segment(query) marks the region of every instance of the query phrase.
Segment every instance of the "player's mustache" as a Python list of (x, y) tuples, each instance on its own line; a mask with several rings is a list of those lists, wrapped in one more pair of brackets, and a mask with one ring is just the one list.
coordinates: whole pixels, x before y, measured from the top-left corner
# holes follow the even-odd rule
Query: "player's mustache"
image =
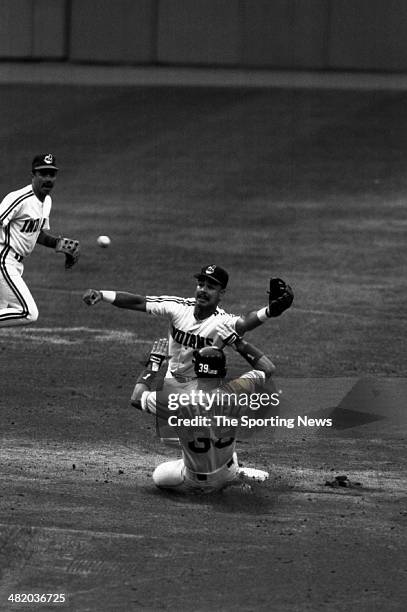
[(209, 297), (206, 293), (202, 292), (199, 292), (197, 296), (199, 298), (209, 299)]
[(51, 188), (53, 187), (53, 183), (49, 182), (45, 182), (47, 183), (44, 183), (44, 187)]

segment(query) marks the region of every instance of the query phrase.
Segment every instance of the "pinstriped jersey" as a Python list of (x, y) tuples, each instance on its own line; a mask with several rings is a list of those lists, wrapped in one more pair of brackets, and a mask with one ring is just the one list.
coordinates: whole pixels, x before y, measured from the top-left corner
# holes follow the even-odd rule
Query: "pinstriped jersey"
[(30, 184), (23, 188), (12, 192), (5, 196), (0, 205), (0, 248), (9, 247), (21, 256), (26, 257), (31, 253), (35, 246), (39, 234), (42, 229), (50, 229), (49, 222), (49, 218), (52, 205), (51, 197), (48, 194), (42, 202), (37, 198)]
[(194, 315), (195, 298), (185, 298), (163, 295), (165, 296), (146, 296), (146, 312), (152, 315), (166, 317), (169, 321), (169, 343), (168, 352), (170, 358), (167, 376), (173, 373), (188, 377), (195, 377), (192, 359), (194, 350), (212, 345), (215, 338), (217, 325), (221, 322), (226, 322), (232, 325), (234, 329), (238, 316), (226, 313), (223, 309), (217, 307), (215, 313), (203, 320), (196, 319)]
[[(232, 457), (235, 449), (239, 426), (234, 425), (231, 420), (239, 417), (251, 409), (246, 406), (239, 406), (236, 402), (229, 403), (226, 399), (235, 396), (248, 395), (264, 385), (266, 380), (264, 372), (259, 370), (252, 370), (220, 387), (210, 389), (208, 394), (216, 399), (210, 409), (205, 402), (200, 404), (195, 401), (191, 391), (204, 387), (208, 393), (208, 382), (198, 379), (190, 384), (187, 394), (192, 399), (188, 405), (180, 405), (176, 410), (168, 411), (168, 392), (145, 391), (141, 397), (141, 406), (144, 411), (154, 414), (158, 417), (174, 420), (174, 434), (179, 437), (185, 465), (194, 472), (207, 474), (215, 472), (225, 466)], [(185, 419), (199, 419), (199, 424), (191, 425)], [(230, 417), (225, 420), (215, 417)], [(183, 387), (182, 396), (186, 392)], [(175, 419), (183, 419), (179, 423)]]

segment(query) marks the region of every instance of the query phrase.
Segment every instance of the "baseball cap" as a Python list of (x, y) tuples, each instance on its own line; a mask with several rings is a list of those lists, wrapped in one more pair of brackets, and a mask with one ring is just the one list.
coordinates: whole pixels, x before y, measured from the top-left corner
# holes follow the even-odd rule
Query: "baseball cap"
[(32, 171), (43, 169), (49, 169), (58, 170), (58, 167), (56, 165), (56, 159), (54, 155), (50, 153), (40, 154), (35, 156), (32, 161)]
[(219, 266), (213, 265), (204, 266), (199, 273), (198, 273), (193, 276), (198, 279), (204, 277), (209, 279), (220, 284), (222, 288), (226, 288), (229, 279), (229, 275), (224, 269)]

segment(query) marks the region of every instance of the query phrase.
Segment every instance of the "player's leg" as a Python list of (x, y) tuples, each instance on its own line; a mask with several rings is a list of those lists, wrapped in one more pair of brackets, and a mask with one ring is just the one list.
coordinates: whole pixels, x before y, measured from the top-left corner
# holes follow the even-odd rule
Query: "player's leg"
[(16, 266), (1, 262), (0, 267), (0, 327), (26, 325), (33, 323), (38, 319), (38, 309), (32, 296), (28, 288), (21, 275), (22, 265)]
[(173, 461), (169, 461), (158, 465), (153, 474), (153, 480), (156, 486), (160, 488), (171, 489), (176, 490), (181, 489), (184, 482), (184, 464), (183, 459)]
[(228, 487), (235, 484), (240, 485), (242, 484), (238, 474), (238, 462), (236, 453), (234, 451), (233, 454), (225, 466), (214, 473), (206, 474), (197, 474), (186, 468), (184, 473), (185, 481), (184, 487), (186, 492), (205, 493), (212, 493), (219, 492)]
[(224, 469), (219, 472), (219, 477), (223, 489), (232, 485), (240, 485), (241, 481), (239, 473), (240, 468), (236, 452), (233, 452), (232, 459), (227, 465)]

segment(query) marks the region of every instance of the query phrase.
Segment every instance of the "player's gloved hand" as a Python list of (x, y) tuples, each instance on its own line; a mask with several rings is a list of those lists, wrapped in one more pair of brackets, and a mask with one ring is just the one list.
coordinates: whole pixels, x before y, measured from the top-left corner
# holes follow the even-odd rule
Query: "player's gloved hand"
[(279, 278), (271, 278), (269, 286), (269, 304), (267, 314), (270, 317), (276, 317), (280, 315), (291, 306), (294, 298), (294, 294), (292, 288)]
[(88, 305), (91, 306), (101, 301), (102, 299), (102, 292), (97, 290), (92, 289), (88, 289), (84, 294), (82, 297), (83, 301)]
[(79, 242), (80, 241), (60, 236), (59, 236), (54, 250), (58, 253), (63, 253), (65, 256), (65, 270), (70, 268), (77, 263), (80, 255), (80, 247)]
[(214, 345), (219, 346), (220, 349), (227, 345), (229, 346), (234, 344), (240, 337), (235, 330), (234, 326), (227, 322), (220, 322), (216, 328), (216, 335), (214, 341)]
[(168, 340), (165, 338), (161, 338), (153, 342), (149, 357), (148, 362), (151, 366), (152, 371), (157, 372), (168, 355)]

